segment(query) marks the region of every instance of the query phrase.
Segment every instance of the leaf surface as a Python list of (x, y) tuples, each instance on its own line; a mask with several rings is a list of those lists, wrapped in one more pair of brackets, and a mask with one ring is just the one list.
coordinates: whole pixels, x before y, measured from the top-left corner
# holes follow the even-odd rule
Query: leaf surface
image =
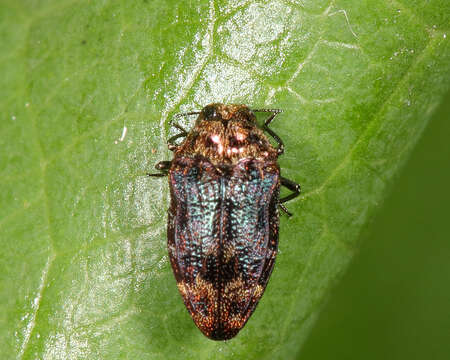
[[(315, 320), (324, 296), (355, 254), (361, 234), (449, 86), (450, 55), (448, 43), (449, 5), (447, 1), (341, 1), (337, 0), (213, 1), (5, 1), (0, 1), (0, 105), (2, 120), (0, 124), (0, 245), (0, 352), (2, 359), (287, 359), (295, 357)], [(303, 195), (286, 205), (295, 217), (281, 220), (280, 251), (269, 286), (252, 318), (236, 339), (226, 343), (209, 341), (195, 328), (179, 296), (167, 258), (166, 237), (167, 181), (145, 177), (157, 161), (170, 158), (165, 142), (170, 135), (169, 120), (177, 112), (198, 109), (211, 102), (244, 103), (254, 107), (280, 108), (284, 110), (272, 127), (283, 138), (287, 151), (280, 160), (283, 175), (302, 184)], [(184, 119), (181, 123), (188, 128), (193, 119)]]

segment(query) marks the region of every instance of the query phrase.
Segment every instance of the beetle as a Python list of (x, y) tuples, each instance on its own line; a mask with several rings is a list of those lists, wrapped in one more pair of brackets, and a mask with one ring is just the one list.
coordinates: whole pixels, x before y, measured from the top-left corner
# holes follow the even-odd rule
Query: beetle
[[(278, 246), (279, 228), (279, 208), (291, 217), (283, 203), (300, 195), (300, 185), (281, 176), (277, 159), (284, 151), (283, 142), (277, 134), (268, 126), (281, 110), (275, 109), (251, 110), (247, 105), (212, 103), (200, 110), (176, 115), (176, 117), (198, 115), (192, 130), (187, 131), (178, 124), (172, 125), (181, 132), (168, 140), (168, 148), (175, 153), (172, 161), (161, 161), (154, 166), (160, 172), (149, 176), (168, 176), (171, 200), (168, 215), (168, 249), (170, 261), (178, 287), (185, 305), (197, 327), (209, 338), (215, 340), (227, 340), (235, 336), (243, 327), (253, 312), (265, 289), (274, 266)], [(258, 111), (270, 113), (262, 128), (258, 127), (255, 115)], [(280, 198), (280, 186), (285, 186), (292, 192), (288, 195)], [(277, 145), (273, 146), (265, 135), (264, 130), (273, 138)], [(179, 138), (185, 138), (181, 143), (177, 144)]]

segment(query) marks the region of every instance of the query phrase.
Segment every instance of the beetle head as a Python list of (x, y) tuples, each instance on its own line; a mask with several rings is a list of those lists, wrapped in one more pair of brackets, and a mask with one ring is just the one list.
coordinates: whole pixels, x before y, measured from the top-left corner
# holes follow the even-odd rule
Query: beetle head
[(197, 120), (197, 124), (203, 121), (220, 121), (226, 128), (229, 121), (235, 121), (250, 122), (254, 123), (256, 120), (255, 116), (251, 110), (246, 105), (236, 104), (229, 104), (213, 103), (204, 107), (201, 112)]

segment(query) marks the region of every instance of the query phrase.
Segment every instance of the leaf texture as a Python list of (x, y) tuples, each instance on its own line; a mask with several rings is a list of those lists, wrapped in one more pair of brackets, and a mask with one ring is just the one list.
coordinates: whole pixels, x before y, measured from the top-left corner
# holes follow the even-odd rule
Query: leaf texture
[[(449, 86), (450, 55), (448, 42), (449, 4), (445, 1), (367, 0), (181, 1), (5, 1), (0, 1), (0, 105), (2, 120), (0, 124), (0, 246), (0, 352), (2, 359), (287, 359), (295, 357), (314, 322), (325, 295), (356, 253), (360, 236)], [(198, 109), (211, 102), (244, 103), (254, 107), (280, 108), (284, 110), (272, 127), (285, 141), (286, 152), (280, 160), (283, 175), (301, 183), (304, 194), (287, 205), (295, 217), (281, 220), (280, 253), (268, 288), (252, 318), (237, 338), (224, 344), (208, 340), (195, 328), (178, 294), (167, 256), (166, 235), (167, 181), (146, 178), (156, 162), (170, 157), (165, 144), (171, 133), (169, 122), (174, 113)], [(189, 128), (193, 119), (183, 119), (181, 124)]]

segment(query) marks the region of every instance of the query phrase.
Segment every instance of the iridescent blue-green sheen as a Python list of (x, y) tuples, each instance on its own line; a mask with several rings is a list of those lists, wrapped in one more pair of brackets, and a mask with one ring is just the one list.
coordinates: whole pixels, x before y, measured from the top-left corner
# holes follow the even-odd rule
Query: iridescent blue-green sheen
[[(264, 290), (274, 264), (278, 242), (278, 207), (280, 180), (278, 164), (252, 159), (243, 159), (236, 164), (224, 166), (219, 169), (207, 160), (200, 158), (179, 157), (173, 161), (169, 177), (171, 192), (171, 203), (168, 228), (169, 252), (177, 283), (188, 289), (183, 299), (191, 314), (201, 314), (206, 319), (212, 318), (212, 328), (209, 334), (210, 338), (229, 338), (235, 335), (251, 315)], [(234, 329), (229, 319), (234, 316), (240, 318), (240, 326)]]

